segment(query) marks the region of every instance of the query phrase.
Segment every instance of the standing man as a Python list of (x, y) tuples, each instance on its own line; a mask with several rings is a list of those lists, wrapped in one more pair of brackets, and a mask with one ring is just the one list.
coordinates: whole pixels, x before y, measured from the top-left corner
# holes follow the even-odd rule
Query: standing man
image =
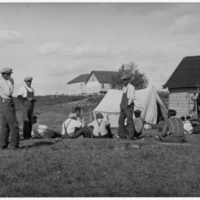
[(2, 74), (2, 78), (0, 80), (0, 121), (1, 125), (0, 132), (0, 149), (4, 149), (8, 147), (9, 139), (9, 132), (10, 134), (10, 145), (11, 149), (17, 149), (19, 145), (19, 125), (16, 117), (15, 108), (14, 102), (12, 96), (14, 89), (14, 81), (11, 77), (12, 69), (10, 68), (3, 68), (0, 72)]
[(23, 129), (23, 133), (24, 139), (30, 139), (31, 137), (32, 127), (33, 121), (33, 117), (34, 105), (36, 101), (33, 88), (31, 86), (33, 77), (27, 77), (23, 80), (25, 81), (25, 85), (21, 87), (19, 92), (18, 95), (18, 99), (22, 101), (22, 113)]
[[(118, 122), (119, 126), (118, 131), (119, 137), (123, 139), (124, 138), (133, 139), (134, 137), (134, 130), (133, 115), (134, 107), (135, 91), (135, 87), (130, 83), (130, 79), (131, 79), (129, 75), (125, 75), (121, 78), (123, 81), (123, 86), (124, 84), (123, 90), (123, 94), (120, 106), (120, 114)], [(127, 132), (125, 128), (124, 122), (127, 117)]]

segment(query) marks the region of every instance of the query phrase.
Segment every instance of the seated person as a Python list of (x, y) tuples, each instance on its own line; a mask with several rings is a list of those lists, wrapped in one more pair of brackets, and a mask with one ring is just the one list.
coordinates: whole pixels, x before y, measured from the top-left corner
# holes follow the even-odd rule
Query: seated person
[(42, 125), (37, 122), (37, 116), (33, 116), (33, 120), (32, 131), (31, 135), (32, 137), (37, 139), (42, 138), (52, 138), (61, 137), (61, 134), (48, 128), (46, 125)]
[(134, 137), (138, 137), (142, 134), (143, 126), (144, 128), (144, 123), (142, 119), (140, 118), (141, 114), (141, 111), (140, 110), (136, 110), (134, 111), (135, 119), (133, 119), (134, 124), (135, 128), (135, 129)]
[(183, 116), (179, 119), (181, 119), (184, 124), (185, 122), (185, 117)]
[(162, 132), (164, 124), (164, 120), (163, 116), (159, 116), (159, 121), (157, 126), (157, 130), (158, 132)]
[(84, 117), (81, 111), (81, 108), (77, 106), (75, 109), (76, 119), (78, 121), (84, 124), (85, 124)]
[(90, 128), (91, 134), (92, 132), (92, 137), (95, 138), (112, 138), (110, 127), (110, 123), (105, 119), (104, 118), (102, 114), (101, 113), (97, 113), (96, 116), (96, 120), (95, 120), (88, 124), (88, 127), (93, 127), (93, 129)]
[(169, 109), (168, 114), (168, 118), (170, 118), (166, 120), (164, 125), (163, 130), (161, 135), (157, 135), (156, 134), (155, 139), (159, 140), (163, 142), (167, 142), (176, 143), (178, 142), (181, 143), (186, 141), (184, 135), (184, 129), (182, 120), (180, 118), (176, 118), (176, 111), (171, 109)]
[(200, 126), (200, 123), (198, 119), (191, 118), (193, 119), (190, 119), (191, 124), (193, 127), (198, 126)]
[(192, 133), (193, 131), (193, 127), (190, 121), (191, 119), (191, 117), (189, 116), (187, 116), (184, 124), (184, 133), (188, 134), (186, 133)]
[(70, 113), (68, 119), (63, 122), (62, 126), (62, 130), (61, 134), (63, 138), (77, 138), (81, 136), (82, 135), (84, 137), (91, 137), (91, 133), (90, 133), (89, 129), (85, 128), (85, 125), (82, 123), (76, 120), (76, 118), (77, 118), (75, 113)]
[(190, 119), (190, 122), (193, 128), (192, 134), (200, 134), (200, 123), (198, 119)]

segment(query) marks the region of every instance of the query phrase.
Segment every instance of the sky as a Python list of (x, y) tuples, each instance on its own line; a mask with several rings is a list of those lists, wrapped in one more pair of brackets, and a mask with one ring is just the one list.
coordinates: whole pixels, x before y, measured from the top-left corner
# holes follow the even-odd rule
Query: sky
[(67, 94), (67, 82), (84, 73), (89, 73), (93, 70), (97, 70), (118, 71), (122, 64), (133, 62), (137, 65), (139, 71), (145, 74), (149, 80), (149, 85), (154, 85), (158, 91), (161, 89), (183, 58), (187, 56), (191, 56), (200, 55), (200, 3), (124, 3), (66, 3), (0, 3), (0, 69), (7, 67), (12, 68), (13, 72), (12, 76), (15, 82), (15, 89), (14, 96), (16, 96), (20, 88), (24, 83), (23, 79), (27, 76), (33, 76), (33, 81), (32, 85), (36, 95), (50, 95), (54, 94), (58, 91), (59, 94)]

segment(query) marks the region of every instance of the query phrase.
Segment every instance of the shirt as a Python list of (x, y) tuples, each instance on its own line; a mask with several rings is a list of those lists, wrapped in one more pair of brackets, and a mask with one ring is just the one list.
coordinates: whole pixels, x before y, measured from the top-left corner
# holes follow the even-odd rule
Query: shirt
[(45, 125), (41, 125), (38, 123), (34, 123), (32, 126), (32, 134), (31, 132), (32, 137), (37, 137), (37, 136), (41, 137), (44, 136), (44, 132), (49, 128)]
[(136, 118), (134, 119), (133, 120), (135, 127), (135, 129), (137, 133), (141, 133), (142, 130), (144, 126), (143, 120), (142, 122), (141, 118)]
[(62, 130), (61, 135), (62, 135), (64, 136), (67, 132), (67, 134), (71, 134), (74, 133), (76, 128), (83, 128), (84, 126), (84, 124), (76, 120), (69, 118), (67, 120), (63, 122), (62, 126)]
[(34, 91), (32, 87), (27, 87), (29, 86), (25, 85), (21, 87), (18, 93), (18, 95), (19, 95), (25, 98), (27, 97), (27, 89), (29, 92), (33, 92), (34, 95)]
[(167, 130), (170, 134), (171, 133), (178, 135), (182, 135), (184, 134), (184, 130), (183, 123), (181, 119), (174, 117), (172, 117), (166, 121), (165, 122), (162, 133), (163, 136), (166, 136), (167, 134)]
[(75, 119), (81, 123), (85, 124), (84, 117), (81, 113), (79, 117), (77, 115), (77, 119)]
[(184, 129), (186, 133), (192, 133), (193, 129), (193, 126), (192, 126), (190, 121), (186, 120), (184, 124)]
[(10, 99), (12, 95), (14, 90), (14, 86), (11, 82), (10, 80), (6, 80), (3, 78), (1, 78), (0, 81), (0, 96), (4, 99)]
[(129, 105), (134, 102), (135, 98), (135, 88), (130, 82), (128, 85), (123, 87), (123, 93), (126, 93), (127, 91), (128, 105)]
[(103, 136), (107, 134), (108, 133), (106, 127), (107, 125), (108, 127), (109, 123), (106, 119), (99, 119), (95, 120), (92, 122), (88, 124), (88, 126), (92, 126), (94, 127), (93, 131), (93, 135), (96, 136)]

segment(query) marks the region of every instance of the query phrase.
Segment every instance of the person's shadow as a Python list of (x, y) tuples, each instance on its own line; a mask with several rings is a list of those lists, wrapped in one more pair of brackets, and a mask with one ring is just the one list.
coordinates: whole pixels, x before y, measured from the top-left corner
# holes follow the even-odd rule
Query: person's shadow
[(60, 141), (54, 141), (56, 140), (52, 141), (33, 141), (33, 143), (32, 144), (26, 145), (19, 147), (19, 149), (28, 149), (33, 147), (46, 146), (53, 145), (57, 143), (58, 142)]

